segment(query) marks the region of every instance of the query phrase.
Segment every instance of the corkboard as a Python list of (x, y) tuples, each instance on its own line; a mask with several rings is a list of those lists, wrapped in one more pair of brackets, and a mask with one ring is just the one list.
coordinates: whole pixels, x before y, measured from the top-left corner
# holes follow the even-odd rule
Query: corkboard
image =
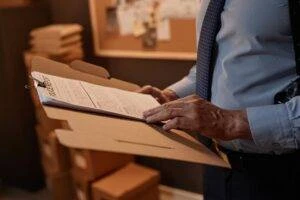
[(112, 33), (106, 31), (107, 22), (106, 11), (111, 5), (111, 0), (89, 0), (89, 3), (92, 25), (94, 41), (94, 48), (96, 56), (113, 57), (137, 58), (160, 59), (183, 60), (196, 60), (196, 48), (195, 23), (195, 19), (170, 19), (171, 35), (171, 41), (159, 41), (155, 48), (148, 49), (143, 47), (141, 39), (133, 36), (120, 36), (118, 31)]

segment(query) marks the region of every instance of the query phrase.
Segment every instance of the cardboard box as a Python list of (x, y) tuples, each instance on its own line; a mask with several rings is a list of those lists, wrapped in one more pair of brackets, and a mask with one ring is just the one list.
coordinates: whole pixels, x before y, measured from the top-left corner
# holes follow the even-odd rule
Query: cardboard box
[(92, 199), (91, 196), (91, 182), (83, 178), (84, 176), (82, 172), (83, 171), (80, 171), (72, 169), (71, 172), (73, 184), (74, 191), (76, 199), (77, 200), (88, 200)]
[(84, 184), (80, 184), (79, 182), (73, 182), (74, 186), (75, 198), (77, 200), (91, 200), (90, 193), (90, 188), (88, 183)]
[(79, 34), (83, 31), (83, 27), (81, 25), (77, 24), (55, 24), (43, 27), (42, 27), (35, 29), (30, 32), (31, 37), (35, 39), (49, 39), (62, 40), (65, 38), (71, 37), (75, 35)]
[(48, 38), (43, 39), (36, 38), (32, 38), (29, 43), (30, 43), (31, 46), (36, 47), (42, 47), (46, 46), (54, 48), (58, 48), (62, 47), (67, 46), (74, 43), (79, 42), (83, 39), (82, 38), (80, 34), (76, 35), (74, 35), (70, 37), (64, 38), (63, 40), (59, 40)]
[(56, 129), (70, 129), (67, 122), (62, 120), (52, 119), (48, 118), (48, 117), (43, 109), (37, 108), (36, 107), (35, 113), (38, 124), (37, 125), (42, 127), (47, 134), (50, 132), (55, 130)]
[(81, 175), (81, 179), (88, 181), (92, 181), (118, 169), (133, 161), (134, 157), (131, 155), (106, 152), (75, 149), (70, 149), (71, 160), (72, 168), (74, 172)]
[[(159, 126), (153, 125), (149, 125), (143, 122), (131, 120), (104, 115), (89, 113), (43, 105), (45, 111), (48, 118), (66, 121), (70, 130), (62, 129), (55, 130), (59, 140), (62, 144), (68, 147), (73, 148), (112, 152), (163, 158), (189, 162), (207, 164), (221, 167), (230, 168), (230, 165), (213, 152), (187, 133), (180, 130), (173, 130), (166, 132)], [(72, 69), (70, 66), (39, 57), (35, 57), (32, 61), (32, 71), (36, 71), (67, 78), (80, 80), (95, 84), (123, 89), (132, 91), (139, 88), (137, 85), (111, 78), (107, 79), (95, 76), (95, 75)], [(82, 68), (88, 67), (88, 65), (83, 65)]]
[(57, 48), (53, 48), (46, 46), (34, 46), (32, 49), (32, 50), (34, 53), (38, 53), (47, 54), (54, 57), (58, 57), (62, 58), (67, 55), (71, 53), (73, 52), (71, 51), (75, 51), (77, 52), (82, 50), (82, 43), (80, 42), (79, 42), (66, 46)]
[(33, 57), (38, 56), (64, 63), (69, 64), (73, 62), (74, 61), (83, 59), (85, 55), (82, 48), (80, 47), (76, 47), (75, 49), (72, 48), (68, 48), (67, 51), (60, 55), (51, 55), (47, 53), (37, 52), (35, 52), (32, 50), (25, 51), (23, 54), (24, 60), (25, 65), (28, 72), (30, 73), (31, 63)]
[(160, 177), (159, 172), (133, 163), (132, 163), (110, 175), (92, 184), (92, 193), (93, 199), (98, 200), (138, 200), (142, 199), (153, 200), (159, 200), (158, 190), (158, 186)]
[[(70, 67), (75, 70), (82, 72), (86, 74), (94, 74), (95, 76), (107, 79), (111, 78), (110, 77), (110, 75), (108, 71), (104, 68), (99, 66), (84, 62), (85, 61), (78, 60), (76, 60), (71, 63), (70, 62)], [(138, 88), (138, 86), (131, 84), (130, 83), (130, 87), (128, 84), (128, 90), (134, 90)], [(125, 83), (122, 85), (126, 85)]]
[(79, 48), (72, 48), (68, 51), (65, 53), (61, 55), (53, 55), (50, 57), (54, 60), (55, 60), (65, 63), (69, 64), (70, 63), (76, 60), (80, 60), (83, 59), (84, 55), (84, 53), (81, 47)]
[(73, 200), (75, 195), (74, 192), (72, 179), (69, 171), (64, 173), (60, 173), (55, 175), (49, 176), (46, 177), (46, 182), (47, 188), (51, 193), (52, 199), (55, 200)]
[(45, 58), (50, 59), (50, 56), (44, 53), (45, 54), (39, 53), (35, 53), (29, 50), (27, 51), (26, 51), (23, 53), (24, 61), (26, 68), (29, 74), (30, 74), (31, 70), (31, 65), (32, 59), (36, 56), (44, 57)]
[[(37, 94), (37, 90), (30, 90), (31, 95), (35, 108), (35, 113), (38, 124), (48, 131), (52, 131), (56, 129), (62, 129), (60, 128), (69, 129), (71, 128), (68, 125), (67, 121), (56, 119), (52, 119), (48, 117), (40, 102), (39, 98)], [(75, 60), (70, 63), (70, 69), (77, 71), (75, 72), (93, 74), (98, 77), (106, 79), (110, 78), (110, 76), (108, 72), (105, 68), (93, 65), (80, 60)], [(25, 52), (24, 53), (24, 58), (28, 72), (30, 73), (31, 69), (31, 64), (32, 58), (36, 56), (34, 53), (27, 51)], [(133, 84), (130, 84), (119, 80), (111, 79), (117, 84), (121, 84), (126, 88), (132, 90), (136, 90), (137, 86)], [(33, 81), (29, 79), (31, 87), (33, 85)]]
[(42, 164), (46, 175), (51, 175), (60, 174), (62, 173), (70, 170), (70, 160), (69, 153), (68, 149), (60, 144), (54, 132), (47, 132), (42, 126), (38, 125), (36, 128), (42, 159)]

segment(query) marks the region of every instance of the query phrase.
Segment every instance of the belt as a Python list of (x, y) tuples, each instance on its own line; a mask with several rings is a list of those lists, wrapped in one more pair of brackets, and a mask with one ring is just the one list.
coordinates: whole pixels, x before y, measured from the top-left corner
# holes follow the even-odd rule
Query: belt
[(213, 149), (214, 149), (217, 154), (226, 162), (229, 163), (233, 170), (244, 170), (259, 169), (261, 170), (265, 168), (266, 169), (271, 168), (269, 167), (280, 166), (285, 167), (290, 164), (295, 164), (300, 162), (300, 152), (299, 150), (295, 152), (281, 155), (260, 154), (250, 153), (246, 153), (229, 150), (219, 145), (215, 144)]

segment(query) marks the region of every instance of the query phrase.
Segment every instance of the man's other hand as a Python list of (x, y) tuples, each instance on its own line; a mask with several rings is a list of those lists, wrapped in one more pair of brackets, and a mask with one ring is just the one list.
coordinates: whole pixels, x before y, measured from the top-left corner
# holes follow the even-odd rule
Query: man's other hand
[(145, 86), (137, 91), (135, 92), (146, 94), (152, 95), (153, 97), (157, 99), (157, 100), (160, 104), (164, 104), (171, 101), (178, 99), (178, 97), (174, 91), (168, 89), (162, 90), (159, 89), (155, 87), (151, 86), (147, 85), (149, 86)]
[(195, 95), (187, 97), (170, 102), (156, 108), (144, 112), (144, 117), (148, 123), (153, 123), (168, 120), (164, 127), (162, 127), (166, 130), (175, 129), (180, 129), (199, 132), (205, 136), (221, 140), (246, 139), (252, 139), (252, 138), (248, 121), (246, 111), (242, 110), (228, 110), (222, 109), (199, 97)]

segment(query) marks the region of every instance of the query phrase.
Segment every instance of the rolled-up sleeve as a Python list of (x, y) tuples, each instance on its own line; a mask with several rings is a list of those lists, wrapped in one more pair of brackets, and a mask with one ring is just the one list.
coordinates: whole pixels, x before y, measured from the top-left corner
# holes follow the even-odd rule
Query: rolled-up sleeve
[(253, 139), (256, 145), (262, 148), (267, 149), (276, 153), (278, 152), (281, 153), (283, 149), (285, 151), (299, 149), (300, 145), (300, 97), (296, 97), (291, 100), (285, 104), (282, 104), (265, 106), (248, 108), (247, 113), (251, 131)]
[(175, 92), (180, 98), (194, 94), (196, 89), (196, 66), (193, 66), (190, 71), (188, 75), (186, 76), (181, 80), (168, 87), (167, 89), (169, 89)]

